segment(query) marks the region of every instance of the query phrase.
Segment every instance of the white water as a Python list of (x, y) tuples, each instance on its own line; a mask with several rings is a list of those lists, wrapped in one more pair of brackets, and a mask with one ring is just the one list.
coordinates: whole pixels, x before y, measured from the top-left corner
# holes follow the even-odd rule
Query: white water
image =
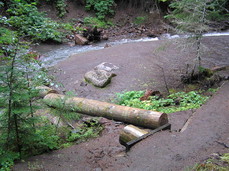
[[(75, 46), (72, 47), (67, 45), (63, 45), (63, 46), (57, 49), (54, 49), (49, 52), (44, 53), (41, 55), (45, 56), (41, 59), (43, 61), (43, 65), (46, 67), (54, 66), (55, 65), (59, 62), (64, 60), (70, 57), (71, 55), (85, 52), (90, 51), (103, 49), (106, 43), (112, 46), (129, 43), (144, 42), (156, 41), (164, 39), (169, 39), (186, 38), (190, 36), (186, 35), (179, 35), (163, 34), (162, 36), (154, 38), (143, 38), (134, 40), (132, 39), (124, 39), (112, 42), (106, 41), (108, 42), (104, 42), (93, 44), (94, 45), (77, 46), (79, 45)], [(229, 32), (224, 32), (220, 33), (208, 33), (203, 35), (204, 37), (219, 36), (225, 36), (229, 35)]]

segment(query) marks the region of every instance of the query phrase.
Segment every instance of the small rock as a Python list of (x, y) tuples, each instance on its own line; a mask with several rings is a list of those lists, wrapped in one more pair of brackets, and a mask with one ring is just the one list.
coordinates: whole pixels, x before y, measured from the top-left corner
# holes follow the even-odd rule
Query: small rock
[(80, 86), (84, 87), (87, 86), (87, 83), (82, 81), (80, 84)]
[(118, 69), (120, 68), (116, 66), (111, 63), (105, 62), (104, 62), (100, 64), (93, 69), (98, 70), (104, 70), (110, 72)]
[(106, 43), (104, 47), (105, 48), (111, 47), (110, 46), (110, 45)]
[(95, 168), (95, 171), (102, 171), (102, 169), (100, 168)]
[(78, 84), (79, 82), (77, 79), (74, 83), (74, 84)]
[(88, 44), (88, 40), (84, 37), (78, 34), (76, 34), (74, 35), (75, 39), (75, 44), (81, 45), (85, 45)]
[(102, 37), (102, 40), (108, 40), (108, 37), (105, 33)]

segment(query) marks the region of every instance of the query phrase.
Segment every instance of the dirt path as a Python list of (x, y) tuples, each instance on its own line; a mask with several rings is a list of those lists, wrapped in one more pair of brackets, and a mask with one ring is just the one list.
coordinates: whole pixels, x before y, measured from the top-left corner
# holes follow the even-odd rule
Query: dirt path
[(229, 152), (229, 149), (225, 148), (217, 142), (229, 143), (229, 126), (228, 122), (229, 116), (229, 82), (226, 82), (219, 91), (219, 92), (215, 94), (211, 100), (206, 103), (203, 107), (197, 110), (193, 119), (190, 123), (188, 127), (184, 132), (180, 133), (166, 131), (162, 132), (150, 137), (134, 146), (128, 154), (128, 157), (125, 158), (127, 162), (123, 162), (123, 159), (119, 159), (115, 164), (122, 165), (126, 164), (127, 165), (120, 170), (130, 170), (137, 171), (141, 170), (148, 171), (157, 171), (184, 170), (188, 166), (192, 166), (196, 163), (201, 161), (207, 158), (210, 154), (215, 153), (222, 153)]
[[(214, 152), (225, 152), (229, 151), (216, 141), (229, 143), (229, 126), (228, 122), (229, 116), (229, 84), (227, 81), (218, 92), (201, 108), (197, 110), (192, 120), (185, 131), (181, 133), (178, 132), (183, 126), (188, 118), (192, 115), (194, 111), (179, 112), (168, 116), (172, 125), (172, 132), (164, 131), (156, 134), (137, 144), (126, 155), (124, 147), (120, 145), (118, 141), (119, 131), (124, 125), (121, 123), (104, 119), (105, 129), (101, 137), (64, 149), (33, 157), (23, 163), (18, 163), (13, 170), (31, 170), (32, 167), (42, 170), (59, 171), (65, 170), (74, 171), (98, 171), (105, 170), (110, 171), (123, 170), (164, 171), (171, 170), (173, 171), (182, 170), (186, 167), (204, 159)], [(180, 75), (184, 70), (186, 63), (192, 63), (194, 59), (194, 52), (190, 49), (180, 53), (176, 42), (170, 43), (167, 41), (159, 41), (157, 42), (145, 42), (121, 45), (112, 47), (97, 51), (89, 52), (72, 56), (71, 58), (58, 64), (54, 73), (57, 77), (58, 81), (62, 82), (67, 90), (75, 91), (78, 96), (102, 100), (108, 100), (113, 97), (116, 92), (120, 92), (126, 90), (143, 90), (147, 88), (163, 91), (165, 91), (162, 72), (158, 66), (163, 67), (169, 84), (170, 88), (180, 85)], [(102, 89), (94, 88), (92, 85), (82, 86), (81, 82), (84, 74), (102, 62), (110, 62), (120, 67), (117, 72), (117, 76), (112, 79), (112, 83), (106, 88)], [(228, 51), (229, 37), (221, 37), (205, 38), (203, 43), (211, 49), (203, 59), (204, 66), (211, 67), (221, 65), (229, 65)], [(221, 74), (229, 74), (225, 72)]]

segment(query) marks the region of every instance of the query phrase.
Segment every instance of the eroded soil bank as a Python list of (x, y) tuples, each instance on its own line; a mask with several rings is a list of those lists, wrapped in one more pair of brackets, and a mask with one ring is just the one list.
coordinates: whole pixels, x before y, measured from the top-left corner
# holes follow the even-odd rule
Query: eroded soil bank
[[(205, 159), (214, 152), (224, 153), (229, 151), (229, 150), (217, 142), (229, 143), (229, 126), (228, 122), (229, 116), (229, 85), (226, 81), (221, 89), (201, 108), (195, 112), (190, 110), (169, 115), (170, 121), (172, 125), (172, 131), (164, 131), (156, 134), (135, 145), (128, 153), (125, 153), (125, 148), (119, 144), (118, 139), (120, 129), (124, 126), (122, 123), (103, 119), (105, 129), (100, 137), (91, 140), (68, 148), (33, 157), (29, 159), (25, 162), (16, 164), (13, 170), (31, 170), (32, 166), (41, 170), (53, 170), (57, 171), (68, 170), (82, 170), (89, 171), (94, 170), (98, 171), (103, 170), (112, 171), (121, 170), (152, 171), (183, 170), (187, 167)], [(79, 97), (84, 97), (99, 100), (104, 100), (108, 101), (114, 98), (115, 92), (121, 92), (125, 90), (144, 90), (148, 88), (165, 92), (165, 86), (162, 71), (160, 68), (164, 69), (169, 88), (180, 87), (180, 75), (186, 71), (186, 64), (192, 64), (195, 60), (195, 52), (191, 49), (181, 49), (180, 43), (172, 39), (172, 42), (168, 41), (146, 42), (134, 43), (115, 46), (96, 51), (88, 52), (71, 56), (70, 58), (58, 64), (53, 68), (52, 72), (56, 77), (58, 82), (61, 82), (64, 86), (63, 91), (75, 91)], [(229, 60), (228, 56), (229, 50), (229, 36), (222, 37), (208, 37), (204, 38), (203, 43), (208, 49), (202, 59), (203, 66), (210, 68), (216, 66), (229, 65)], [(117, 72), (117, 76), (113, 78), (111, 84), (107, 87), (103, 89), (96, 88), (89, 84), (82, 84), (84, 74), (102, 62), (109, 62), (119, 67)], [(186, 130), (182, 133), (178, 132), (192, 114), (193, 118)], [(228, 70), (219, 74), (223, 75), (228, 75)]]

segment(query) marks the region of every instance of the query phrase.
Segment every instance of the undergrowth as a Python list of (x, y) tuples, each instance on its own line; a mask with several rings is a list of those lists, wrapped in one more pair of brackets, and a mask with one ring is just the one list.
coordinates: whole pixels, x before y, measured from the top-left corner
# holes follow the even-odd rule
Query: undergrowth
[[(76, 123), (82, 119), (82, 115), (76, 112), (75, 112), (72, 108), (73, 112), (69, 111), (66, 106), (65, 101), (69, 98), (74, 96), (74, 93), (70, 92), (66, 92), (66, 97), (63, 99), (58, 100), (53, 103), (58, 103), (56, 104), (62, 108), (55, 109), (57, 108), (53, 108), (50, 113), (55, 116), (59, 117), (58, 123), (55, 125), (56, 129), (55, 134), (59, 136), (60, 138), (58, 147), (67, 147), (73, 144), (78, 143), (79, 143), (88, 139), (88, 138), (97, 137), (99, 134), (103, 129), (102, 125), (99, 123), (98, 119), (93, 118), (85, 121), (81, 123), (75, 124), (78, 126), (75, 126), (75, 127), (71, 125), (72, 122)], [(59, 126), (60, 121), (61, 121), (68, 124), (68, 126)], [(71, 126), (71, 128), (68, 127)]]
[(140, 97), (144, 96), (144, 91), (128, 91), (130, 92), (121, 93), (117, 93), (118, 100), (118, 104), (120, 105), (139, 108), (149, 110), (155, 110), (161, 112), (167, 113), (171, 113), (179, 111), (182, 111), (190, 109), (194, 109), (198, 108), (203, 104), (206, 102), (209, 97), (201, 95), (199, 92), (195, 91), (191, 91), (187, 93), (183, 92), (181, 92), (173, 93), (164, 98), (161, 98), (157, 96), (150, 96), (149, 100), (144, 101), (140, 101)]
[(44, 13), (39, 12), (36, 6), (36, 3), (31, 3), (31, 4), (23, 2), (18, 2), (14, 0), (7, 12), (10, 16), (11, 17), (0, 17), (1, 19), (1, 23), (10, 26), (10, 27), (18, 29), (20, 36), (25, 37), (31, 38), (33, 40), (37, 41), (37, 40), (41, 41), (52, 40), (59, 42), (61, 42), (61, 37), (62, 37), (61, 33), (57, 30), (59, 28), (59, 24), (45, 17)]
[(221, 156), (220, 156), (216, 159), (209, 159), (202, 163), (200, 163), (196, 164), (193, 168), (189, 169), (186, 170), (193, 171), (228, 171), (229, 169), (229, 153), (226, 153)]
[(114, 11), (112, 7), (114, 6), (114, 0), (86, 0), (86, 7), (85, 5), (86, 10), (94, 10), (98, 19), (103, 20), (105, 20), (105, 17), (111, 15), (115, 14), (114, 13)]
[(107, 21), (105, 21), (95, 17), (85, 17), (84, 20), (84, 24), (87, 26), (91, 26), (95, 27), (95, 26), (99, 28), (107, 28), (114, 25), (112, 24), (114, 23)]

